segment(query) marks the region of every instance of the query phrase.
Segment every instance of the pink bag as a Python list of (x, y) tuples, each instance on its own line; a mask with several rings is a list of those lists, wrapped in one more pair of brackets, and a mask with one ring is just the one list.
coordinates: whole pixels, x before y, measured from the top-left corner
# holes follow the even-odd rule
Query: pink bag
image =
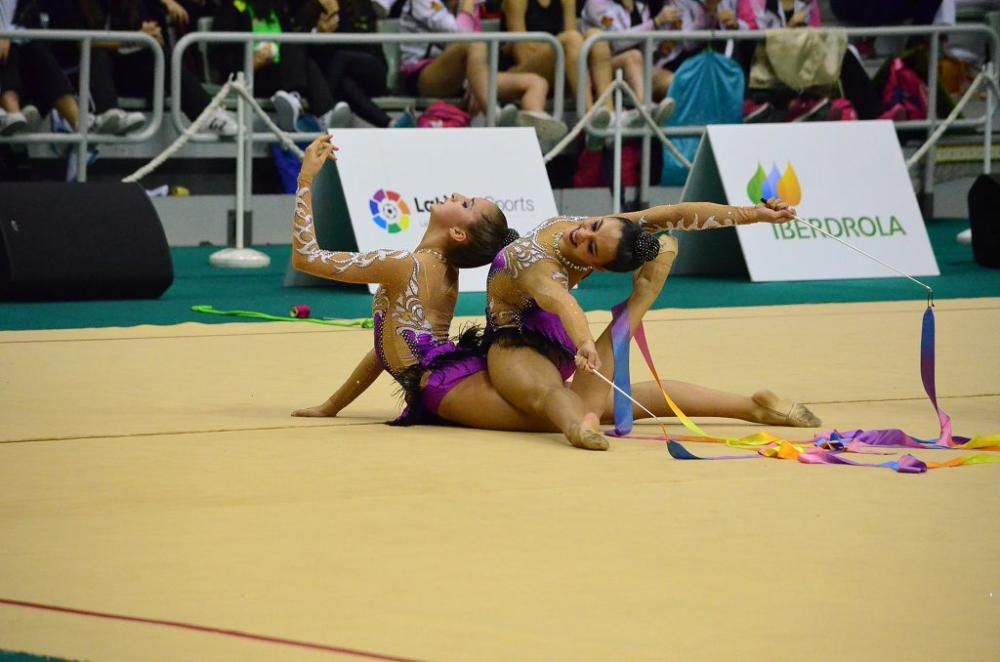
[(428, 128), (442, 128), (469, 127), (471, 119), (470, 115), (454, 105), (438, 100), (431, 104), (416, 121), (417, 127)]
[(827, 121), (855, 121), (859, 119), (858, 113), (851, 102), (846, 99), (840, 98), (832, 101), (827, 116)]
[(901, 60), (897, 58), (892, 61), (882, 98), (883, 107), (889, 109), (899, 103), (906, 111), (906, 117), (911, 120), (927, 118), (929, 105), (928, 96), (928, 88), (919, 75), (910, 68)]

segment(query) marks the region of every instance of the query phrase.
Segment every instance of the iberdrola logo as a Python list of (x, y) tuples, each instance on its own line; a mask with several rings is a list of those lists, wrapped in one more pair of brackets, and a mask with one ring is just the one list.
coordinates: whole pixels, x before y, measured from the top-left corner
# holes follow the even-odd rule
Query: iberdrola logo
[(397, 192), (390, 190), (378, 189), (370, 199), (369, 204), (373, 222), (379, 227), (392, 235), (408, 229), (410, 222), (410, 208)]
[(796, 206), (801, 202), (802, 194), (797, 174), (789, 161), (783, 175), (779, 171), (777, 166), (773, 164), (770, 173), (766, 173), (759, 162), (757, 169), (747, 186), (747, 193), (754, 204), (776, 197), (780, 197), (791, 206)]

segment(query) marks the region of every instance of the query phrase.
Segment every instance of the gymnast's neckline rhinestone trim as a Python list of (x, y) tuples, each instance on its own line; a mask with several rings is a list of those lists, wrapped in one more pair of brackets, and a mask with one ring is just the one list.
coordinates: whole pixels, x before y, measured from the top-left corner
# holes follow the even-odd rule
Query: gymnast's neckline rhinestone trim
[(557, 259), (564, 267), (582, 273), (586, 273), (591, 271), (593, 267), (584, 265), (580, 265), (571, 261), (562, 254), (559, 245), (564, 233), (562, 232), (557, 232), (553, 237), (552, 245)]

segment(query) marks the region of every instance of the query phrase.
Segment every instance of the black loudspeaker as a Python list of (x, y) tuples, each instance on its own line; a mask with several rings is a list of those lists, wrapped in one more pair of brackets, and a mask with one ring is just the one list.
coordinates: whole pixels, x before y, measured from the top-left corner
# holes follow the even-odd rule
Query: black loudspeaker
[(985, 267), (1000, 268), (1000, 210), (1000, 177), (983, 174), (976, 179), (968, 194), (969, 215), (972, 234), (973, 255), (977, 263)]
[(145, 191), (137, 184), (105, 183), (0, 183), (0, 300), (27, 301), (158, 298), (173, 283), (173, 266), (162, 225)]

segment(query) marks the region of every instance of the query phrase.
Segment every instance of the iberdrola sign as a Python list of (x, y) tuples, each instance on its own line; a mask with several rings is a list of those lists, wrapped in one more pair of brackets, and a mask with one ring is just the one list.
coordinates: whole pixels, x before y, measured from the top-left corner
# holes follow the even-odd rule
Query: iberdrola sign
[[(906, 230), (897, 217), (892, 215), (885, 219), (876, 213), (872, 215), (809, 217), (807, 223), (796, 221), (786, 224), (772, 225), (772, 233), (775, 240), (829, 239), (813, 226), (818, 226), (835, 237), (891, 237), (895, 235), (906, 235)], [(802, 201), (802, 187), (793, 165), (789, 162), (782, 173), (774, 163), (768, 173), (759, 161), (756, 170), (747, 185), (747, 195), (752, 202), (757, 203), (779, 197), (793, 207), (798, 206)]]
[(778, 196), (796, 209), (799, 220), (780, 224), (755, 224), (735, 228), (752, 279), (757, 281), (889, 277), (895, 273), (853, 252), (825, 235), (823, 231), (913, 275), (937, 275), (938, 268), (892, 122), (857, 122), (801, 123), (710, 126), (689, 182), (711, 181), (702, 171), (715, 169), (729, 204), (756, 204)]

